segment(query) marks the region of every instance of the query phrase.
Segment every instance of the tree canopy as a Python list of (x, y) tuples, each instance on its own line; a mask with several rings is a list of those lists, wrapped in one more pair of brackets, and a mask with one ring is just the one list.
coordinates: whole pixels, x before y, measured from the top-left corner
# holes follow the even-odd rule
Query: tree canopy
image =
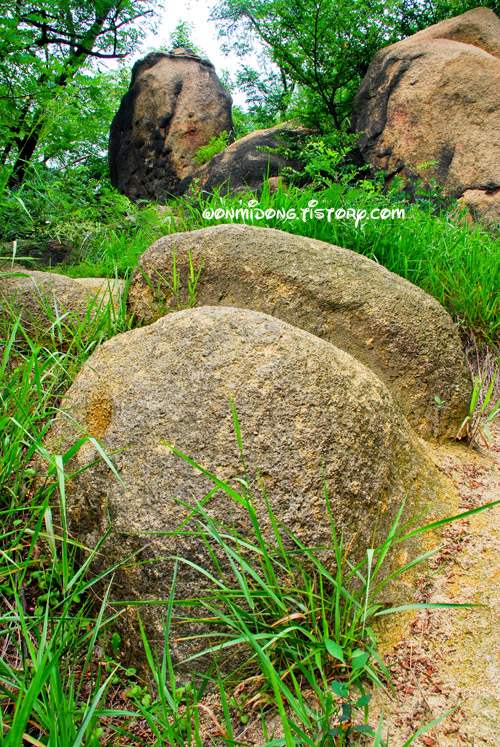
[[(278, 70), (268, 98), (260, 76), (252, 74), (248, 67), (243, 69), (242, 79), (251, 97), (260, 92), (259, 106), (271, 106), (278, 97), (276, 84), (280, 78), (287, 84), (280, 89), (283, 101), (290, 101), (290, 93), (297, 85), (295, 96), (299, 113), (319, 128), (341, 130), (347, 126), (353, 97), (376, 51), (431, 24), (466, 11), (476, 6), (475, 0), (218, 0), (212, 12), (212, 18), (217, 24), (226, 49), (231, 49), (242, 56), (251, 51), (257, 40), (262, 44), (265, 52)], [(497, 0), (491, 0), (487, 4), (498, 13), (500, 4)]]
[[(10, 187), (22, 182), (27, 168), (37, 151), (43, 134), (50, 126), (56, 105), (73, 82), (85, 88), (89, 86), (89, 76), (84, 74), (92, 60), (121, 59), (133, 49), (144, 34), (147, 26), (143, 21), (152, 19), (155, 2), (149, 0), (24, 0), (0, 0), (0, 113), (2, 124), (0, 163), (8, 167)], [(93, 95), (99, 97), (94, 85)]]

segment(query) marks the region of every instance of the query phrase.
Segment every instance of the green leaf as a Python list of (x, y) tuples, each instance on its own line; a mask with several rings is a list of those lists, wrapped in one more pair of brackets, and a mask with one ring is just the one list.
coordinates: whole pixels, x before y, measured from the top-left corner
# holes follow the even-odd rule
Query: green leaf
[(365, 725), (357, 725), (352, 728), (356, 732), (361, 733), (374, 734), (374, 731), (372, 727), (367, 724), (363, 724)]
[(328, 653), (331, 656), (335, 659), (340, 661), (345, 665), (344, 653), (342, 648), (339, 644), (335, 642), (330, 639), (325, 639), (325, 646)]
[(114, 632), (111, 639), (111, 645), (113, 650), (115, 654), (117, 653), (120, 647), (121, 643), (121, 637), (119, 633), (118, 632)]
[(363, 668), (367, 662), (369, 658), (369, 653), (361, 650), (355, 650), (352, 655), (351, 660), (351, 666), (356, 670)]
[(348, 686), (344, 683), (334, 682), (330, 683), (330, 687), (334, 694), (341, 698), (347, 698), (348, 694)]
[(356, 707), (363, 707), (368, 704), (371, 699), (372, 696), (369, 694), (365, 694), (356, 701)]

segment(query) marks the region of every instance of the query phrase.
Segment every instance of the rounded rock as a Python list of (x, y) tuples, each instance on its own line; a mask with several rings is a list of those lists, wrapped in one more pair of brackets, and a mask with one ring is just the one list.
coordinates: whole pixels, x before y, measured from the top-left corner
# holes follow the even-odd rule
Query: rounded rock
[[(172, 445), (222, 481), (245, 477), (229, 397), (237, 412), (253, 500), (265, 537), (273, 539), (261, 485), (277, 518), (311, 547), (332, 546), (330, 520), (324, 493), (323, 474), (335, 527), (358, 558), (387, 532), (406, 496), (406, 516), (443, 498), (443, 483), (392, 397), (380, 380), (353, 358), (322, 339), (259, 312), (230, 308), (205, 307), (172, 313), (151, 325), (113, 337), (94, 353), (77, 376), (62, 406), (72, 418), (61, 415), (53, 426), (48, 442), (62, 454), (85, 431), (100, 442), (112, 458), (123, 485), (99, 456), (91, 440), (84, 444), (66, 467), (72, 475), (66, 486), (69, 529), (86, 547), (95, 547), (109, 529), (108, 537), (95, 560), (96, 570), (104, 570), (134, 553), (139, 562), (117, 570), (112, 601), (168, 600), (175, 556), (209, 567), (202, 540), (185, 533), (172, 534), (189, 514), (185, 505), (202, 500), (214, 486), (209, 478), (168, 448)], [(249, 527), (248, 513), (220, 489), (204, 505), (211, 516), (220, 521)], [(199, 597), (203, 591), (202, 577), (189, 566), (180, 563), (175, 594), (181, 598)], [(125, 658), (141, 660), (140, 636), (133, 632), (133, 613), (122, 622)], [(140, 608), (151, 642), (162, 642), (162, 607)], [(172, 643), (172, 651), (182, 660), (192, 643)]]
[[(438, 301), (419, 288), (373, 261), (352, 251), (320, 241), (267, 228), (234, 224), (215, 226), (161, 238), (142, 255), (133, 277), (128, 298), (130, 308), (138, 318), (148, 322), (165, 312), (193, 302), (188, 293), (192, 270), (200, 274), (196, 289), (196, 302), (201, 305), (218, 305), (248, 308), (270, 314), (325, 339), (352, 355), (373, 371), (387, 386), (420, 436), (428, 438), (454, 438), (467, 414), (472, 388), (471, 377), (456, 328), (451, 318)], [(175, 254), (178, 293), (172, 293)]]
[(411, 183), (423, 181), (429, 185), (433, 180), (450, 195), (458, 198), (469, 207), (474, 219), (495, 225), (500, 221), (500, 61), (500, 20), (490, 8), (480, 7), (429, 27), (401, 41), (380, 50), (374, 57), (354, 101), (352, 121), (353, 131), (361, 134), (357, 147), (374, 171), (386, 171), (390, 177), (398, 174)]

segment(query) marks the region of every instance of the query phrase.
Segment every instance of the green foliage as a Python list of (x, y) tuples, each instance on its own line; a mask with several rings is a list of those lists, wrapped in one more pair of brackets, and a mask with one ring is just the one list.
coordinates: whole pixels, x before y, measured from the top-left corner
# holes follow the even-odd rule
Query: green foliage
[(470, 446), (480, 443), (486, 447), (490, 446), (491, 442), (491, 433), (490, 428), (491, 424), (500, 419), (500, 398), (497, 402), (492, 401), (492, 397), (497, 381), (500, 366), (497, 366), (488, 385), (486, 380), (487, 376), (486, 370), (476, 378), (469, 408), (469, 412), (460, 427), (457, 438), (461, 438), (464, 434), (468, 438)]
[(51, 131), (51, 122), (59, 120), (61, 109), (68, 109), (65, 93), (68, 86), (75, 84), (74, 98), (78, 96), (78, 85), (86, 89), (87, 99), (97, 95), (86, 74), (93, 59), (121, 58), (134, 49), (146, 30), (152, 3), (147, 0), (93, 0), (85, 3), (62, 0), (46, 0), (18, 3), (11, 0), (0, 0), (0, 113), (3, 125), (0, 141), (0, 163), (10, 169), (9, 182), (11, 187), (21, 183), (32, 160), (40, 160), (44, 137)]
[[(0, 577), (4, 599), (1, 616), (2, 656), (0, 660), (0, 726), (5, 747), (17, 747), (23, 743), (99, 746), (101, 711), (115, 673), (104, 674), (95, 659), (95, 646), (106, 625), (113, 623), (113, 615), (107, 617), (107, 590), (96, 610), (92, 605), (92, 589), (98, 584), (106, 586), (114, 567), (99, 574), (89, 574), (89, 569), (100, 544), (83, 559), (80, 545), (69, 536), (66, 524), (66, 486), (72, 475), (67, 468), (68, 461), (84, 444), (91, 444), (119, 479), (114, 467), (97, 441), (85, 433), (65, 451), (54, 455), (47, 450), (44, 441), (51, 422), (59, 412), (61, 397), (84, 360), (104, 339), (129, 328), (124, 301), (116, 311), (110, 303), (98, 307), (91, 300), (84, 319), (46, 307), (46, 313), (52, 316), (52, 324), (37, 337), (34, 329), (4, 304), (0, 327), (2, 354), (0, 362), (0, 522), (2, 530)], [(113, 715), (121, 717), (126, 713), (117, 709)]]
[(286, 119), (290, 109), (295, 88), (295, 82), (289, 79), (284, 71), (279, 68), (277, 73), (269, 64), (265, 56), (261, 54), (258, 58), (259, 62), (259, 71), (254, 69), (247, 65), (242, 65), (237, 74), (235, 86), (245, 94), (247, 106), (254, 123), (254, 129), (271, 127)]
[(260, 128), (267, 127), (270, 120), (260, 121), (256, 118), (256, 114), (249, 111), (244, 111), (241, 107), (233, 106), (232, 112), (233, 128), (234, 126), (232, 137), (233, 141), (243, 137)]
[[(47, 746), (56, 743), (97, 747), (104, 740), (136, 735), (129, 731), (140, 716), (149, 731), (149, 745), (201, 745), (200, 712), (208, 713), (223, 741), (234, 744), (254, 713), (248, 698), (241, 689), (228, 698), (229, 683), (213, 670), (189, 683), (178, 684), (168, 645), (175, 606), (175, 570), (165, 624), (163, 653), (158, 659), (142, 629), (143, 642), (155, 689), (137, 679), (134, 669), (124, 669), (110, 657), (96, 653), (106, 633), (114, 656), (121, 648), (121, 637), (113, 627), (115, 614), (108, 614), (109, 583), (116, 566), (94, 575), (91, 564), (106, 536), (89, 553), (66, 530), (66, 485), (71, 480), (70, 459), (88, 442), (120, 480), (101, 445), (85, 433), (63, 453), (53, 455), (46, 450), (46, 434), (53, 418), (60, 415), (60, 399), (87, 357), (102, 341), (130, 327), (124, 296), (118, 309), (91, 301), (84, 319), (45, 306), (52, 324), (38, 333), (6, 308), (1, 321), (0, 400), (0, 517), (3, 539), (0, 567), (1, 592), (8, 602), (1, 615), (7, 654), (0, 661), (0, 719), (6, 747), (16, 747), (24, 741)], [(252, 663), (258, 696), (267, 708), (274, 702), (288, 745), (347, 745), (365, 737), (382, 747), (382, 721), (371, 729), (365, 678), (377, 684), (386, 673), (376, 651), (371, 617), (391, 612), (377, 598), (392, 576), (384, 571), (384, 560), (391, 548), (408, 537), (485, 510), (490, 504), (421, 528), (399, 527), (397, 518), (385, 543), (368, 551), (364, 561), (352, 562), (332, 520), (332, 545), (330, 558), (306, 545), (275, 518), (267, 501), (263, 515), (257, 515), (244, 464), (239, 489), (208, 475), (229, 498), (245, 503), (251, 533), (213, 521), (204, 500), (191, 508), (202, 541), (226, 554), (236, 577), (214, 575), (211, 599), (195, 600), (206, 607), (220, 654), (244, 646)], [(210, 679), (220, 697), (223, 718), (215, 717), (203, 698)], [(431, 556), (430, 551), (395, 572), (397, 576)], [(108, 705), (125, 691), (127, 709)], [(446, 714), (419, 729), (405, 745), (443, 718)], [(172, 449), (196, 469), (202, 469), (176, 449)], [(92, 605), (94, 587), (103, 602)], [(271, 529), (271, 537), (264, 538), (263, 525)], [(265, 735), (267, 715), (262, 715), (262, 728)], [(304, 697), (304, 682), (313, 696)], [(210, 580), (207, 568), (197, 569)], [(235, 414), (238, 442), (242, 444)], [(266, 736), (265, 744), (276, 744)]]
[[(71, 478), (70, 459), (87, 444), (115, 471), (102, 446), (86, 432), (62, 454), (48, 453), (45, 438), (54, 418), (61, 415), (62, 397), (86, 359), (102, 342), (134, 325), (126, 309), (126, 288), (116, 309), (110, 302), (90, 301), (83, 318), (41, 301), (49, 320), (44, 329), (5, 304), (0, 322), (0, 592), (1, 596), (0, 729), (5, 747), (27, 744), (95, 747), (137, 737), (130, 725), (147, 724), (149, 745), (204, 745), (200, 713), (213, 721), (219, 742), (236, 745), (256, 712), (245, 679), (234, 688), (213, 666), (207, 675), (179, 684), (169, 653), (177, 566), (164, 631), (165, 644), (160, 659), (141, 629), (153, 688), (114, 661), (123, 645), (107, 603), (114, 567), (95, 575), (92, 562), (101, 545), (89, 552), (70, 536), (66, 524), (66, 487)], [(433, 294), (453, 315), (462, 328), (496, 340), (500, 330), (500, 237), (459, 225), (444, 194), (434, 185), (416, 184), (411, 204), (396, 179), (386, 194), (383, 175), (353, 184), (354, 171), (345, 158), (353, 140), (346, 132), (352, 96), (376, 48), (424, 26), (473, 7), (469, 0), (395, 1), (390, 5), (306, 0), (221, 0), (215, 13), (227, 38), (244, 53), (258, 37), (268, 50), (260, 74), (247, 65), (239, 72), (238, 85), (246, 93), (250, 112), (233, 109), (237, 137), (295, 115), (324, 132), (290, 148), (290, 154), (303, 159), (308, 186), (270, 194), (265, 186), (260, 205), (274, 214), (255, 222), (335, 243), (364, 254)], [(72, 249), (71, 264), (57, 270), (75, 276), (129, 277), (140, 255), (159, 236), (224, 221), (202, 218), (203, 208), (223, 204), (216, 193), (205, 203), (174, 200), (170, 208), (131, 202), (111, 188), (105, 155), (109, 124), (129, 80), (126, 66), (105, 74), (92, 65), (93, 58), (120, 57), (136, 48), (154, 3), (116, 0), (18, 2), (0, 0), (0, 243), (13, 242), (13, 253), (22, 254), (23, 242), (58, 241)], [(274, 703), (286, 745), (372, 744), (382, 747), (382, 722), (370, 724), (367, 681), (377, 685), (387, 675), (378, 656), (371, 620), (386, 611), (376, 598), (389, 580), (382, 562), (389, 548), (404, 538), (396, 522), (387, 541), (355, 564), (332, 525), (332, 549), (328, 562), (277, 521), (269, 508), (259, 517), (244, 479), (238, 496), (247, 505), (251, 536), (214, 521), (202, 503), (193, 510), (201, 540), (225, 554), (236, 573), (222, 579), (215, 574), (213, 598), (204, 602), (222, 653), (244, 648), (254, 673), (265, 743), (277, 745), (267, 730), (267, 712)], [(472, 443), (488, 443), (490, 424), (500, 416), (494, 392), (497, 373), (487, 382), (484, 371), (476, 381), (469, 414), (460, 429)], [(312, 202), (334, 208), (405, 207), (405, 221), (301, 220)], [(190, 23), (180, 22), (169, 43), (193, 48)], [(225, 132), (198, 153), (200, 164), (228, 145)], [(208, 712), (204, 696), (209, 681), (219, 696), (223, 716)], [(171, 278), (158, 278), (157, 297), (167, 288), (179, 305), (176, 267)], [(194, 306), (202, 267), (191, 267), (189, 305)], [(239, 195), (223, 202), (228, 209), (246, 206), (255, 195)], [(282, 218), (277, 212), (293, 205), (300, 220)], [(419, 728), (404, 747), (443, 718)], [(234, 500), (234, 488), (223, 482), (217, 486)], [(127, 709), (113, 707), (118, 695), (126, 697)], [(273, 530), (271, 540), (264, 538), (263, 522)], [(107, 645), (111, 656), (98, 652)], [(499, 13), (497, 0), (488, 4)]]
[[(331, 2), (324, 0), (218, 0), (211, 13), (226, 47), (242, 57), (260, 47), (268, 63), (261, 62), (259, 73), (243, 65), (238, 78), (242, 89), (247, 95), (250, 107), (261, 115), (266, 112), (282, 119), (290, 114), (300, 115), (306, 123), (324, 132), (347, 129), (353, 98), (375, 53), (380, 49), (437, 22), (474, 8), (477, 4), (472, 0), (399, 0), (370, 2), (366, 0)], [(498, 0), (490, 0), (485, 4), (499, 14), (500, 6)]]
[(45, 121), (34, 157), (37, 163), (41, 163), (64, 170), (82, 164), (88, 165), (92, 171), (100, 161), (102, 174), (107, 170), (105, 155), (108, 145), (110, 124), (128, 87), (131, 71), (123, 64), (114, 72), (101, 72), (93, 70), (82, 70), (78, 76), (66, 85), (63, 91), (47, 105)]
[(211, 158), (219, 153), (227, 147), (228, 141), (228, 133), (224, 130), (217, 135), (212, 137), (207, 145), (199, 147), (195, 155), (195, 161), (198, 166), (208, 162)]
[(220, 0), (211, 15), (218, 23), (220, 33), (240, 55), (247, 53), (256, 39), (262, 44), (283, 78), (311, 93), (319, 104), (323, 120), (321, 129), (342, 129), (350, 113), (350, 104), (359, 84), (376, 50), (397, 39), (397, 2), (386, 3), (363, 0), (354, 4), (348, 0), (332, 3), (325, 0), (292, 0), (286, 3), (281, 0)]
[[(456, 16), (478, 7), (478, 3), (473, 0), (425, 0), (417, 4), (411, 0), (399, 0), (400, 16), (399, 27), (401, 36), (408, 36), (417, 32), (422, 29), (446, 19)], [(498, 15), (500, 15), (500, 3), (496, 0), (487, 0), (479, 5), (482, 7), (487, 7), (491, 9)]]
[(170, 35), (168, 47), (172, 50), (179, 47), (187, 47), (195, 53), (202, 57), (206, 54), (190, 40), (191, 35), (194, 29), (194, 24), (181, 20)]
[[(354, 168), (346, 162), (346, 152), (353, 141), (341, 134), (310, 138), (303, 144), (291, 142), (284, 147), (288, 155), (303, 159), (310, 184), (306, 187), (292, 186), (271, 195), (265, 186), (258, 206), (269, 214), (252, 222), (322, 240), (362, 253), (424, 289), (446, 307), (465, 331), (470, 330), (491, 341), (497, 340), (500, 328), (500, 235), (462, 225), (447, 197), (431, 186), (416, 185), (411, 203), (399, 180), (394, 180), (388, 192), (384, 191), (384, 176), (353, 182)], [(216, 191), (206, 200), (190, 201), (180, 198), (167, 207), (134, 204), (111, 188), (108, 177), (99, 173), (103, 163), (98, 160), (92, 168), (83, 166), (60, 173), (42, 167), (18, 190), (0, 192), (1, 242), (23, 239), (34, 242), (55, 239), (74, 248), (70, 264), (58, 270), (73, 276), (126, 276), (145, 249), (159, 237), (180, 230), (189, 230), (229, 221), (248, 222), (248, 218), (236, 216), (236, 210), (246, 206), (253, 196), (249, 194), (220, 199)], [(353, 209), (365, 217), (357, 221), (333, 218), (327, 221), (325, 209), (322, 219), (301, 218), (311, 201), (316, 201), (316, 208)], [(405, 219), (371, 220), (367, 217), (373, 208), (405, 209)], [(232, 217), (212, 218), (203, 217), (204, 208), (225, 208)], [(296, 221), (280, 216), (292, 207), (298, 216)]]
[[(156, 205), (135, 204), (112, 188), (109, 179), (106, 159), (93, 157), (88, 163), (67, 170), (56, 170), (38, 166), (18, 189), (0, 191), (0, 244), (17, 240), (41, 245), (50, 240), (58, 241), (71, 251), (71, 264), (64, 267), (64, 272), (72, 276), (114, 277), (116, 270), (120, 277), (124, 277), (147, 247), (161, 236), (184, 227), (182, 219), (174, 217)], [(19, 247), (17, 255), (23, 254)]]
[(189, 252), (189, 266), (190, 274), (188, 280), (188, 294), (187, 303), (183, 304), (180, 299), (180, 277), (176, 267), (176, 254), (174, 247), (173, 252), (173, 270), (171, 278), (166, 278), (157, 271), (155, 273), (155, 283), (151, 280), (139, 265), (139, 269), (145, 281), (150, 288), (152, 293), (152, 306), (155, 313), (155, 317), (159, 318), (163, 316), (173, 307), (177, 307), (178, 310), (195, 307), (197, 299), (197, 288), (203, 265), (198, 268), (195, 267), (192, 261), (191, 252)]
[[(104, 160), (103, 155), (107, 149), (110, 124), (128, 85), (129, 71), (122, 65), (117, 71), (105, 73), (87, 68), (83, 69), (59, 91), (58, 95), (47, 100), (37, 136), (38, 140), (31, 162), (31, 179), (37, 165), (39, 169), (50, 164), (51, 168), (65, 169), (72, 166), (83, 163), (91, 165)], [(0, 145), (3, 149), (4, 157), (1, 168), (6, 182), (13, 166), (12, 153), (14, 146), (10, 139), (15, 135), (14, 131), (3, 131), (0, 137)], [(0, 98), (0, 112), (3, 105)]]
[(299, 170), (294, 170), (290, 168), (283, 169), (282, 174), (289, 180), (303, 184), (306, 177), (308, 184), (308, 191), (330, 187), (335, 182), (346, 186), (360, 176), (361, 170), (356, 165), (347, 163), (347, 159), (359, 136), (341, 131), (334, 131), (321, 137), (313, 135), (298, 138), (285, 131), (282, 137), (283, 145), (275, 150), (289, 160), (297, 160), (304, 166)]

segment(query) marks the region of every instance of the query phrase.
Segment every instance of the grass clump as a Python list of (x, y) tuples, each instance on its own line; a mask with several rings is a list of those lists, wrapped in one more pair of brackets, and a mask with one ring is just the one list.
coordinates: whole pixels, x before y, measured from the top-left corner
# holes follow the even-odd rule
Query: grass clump
[(63, 173), (53, 172), (40, 167), (16, 190), (0, 189), (0, 214), (3, 220), (0, 230), (0, 248), (3, 244), (3, 253), (22, 255), (26, 245), (44, 246), (49, 242), (56, 242), (68, 256), (64, 264), (57, 267), (58, 271), (73, 277), (115, 277), (125, 277), (135, 265), (141, 254), (156, 240), (166, 234), (182, 229), (183, 221), (179, 215), (175, 216), (154, 204), (134, 203), (111, 187), (108, 175), (99, 169), (95, 172), (87, 167), (76, 168)]
[[(320, 151), (311, 167), (310, 185), (282, 187), (272, 193), (266, 182), (251, 215), (250, 203), (256, 199), (253, 193), (226, 196), (224, 186), (207, 197), (172, 199), (167, 206), (131, 202), (111, 188), (108, 176), (102, 167), (73, 169), (63, 174), (40, 169), (16, 191), (4, 189), (0, 196), (0, 212), (4, 217), (0, 238), (0, 243), (56, 240), (70, 249), (69, 259), (56, 270), (71, 276), (124, 277), (133, 269), (142, 253), (157, 239), (164, 235), (227, 222), (241, 222), (270, 227), (336, 244), (367, 256), (431, 294), (448, 310), (462, 330), (490, 343), (497, 341), (500, 333), (500, 232), (489, 232), (481, 227), (464, 225), (456, 209), (437, 187), (417, 187), (411, 202), (397, 179), (387, 191), (382, 177), (354, 179), (353, 169), (341, 172), (338, 162), (344, 151)], [(383, 210), (390, 210), (390, 218), (380, 218)], [(219, 135), (217, 148), (224, 146), (223, 137)], [(369, 218), (372, 210), (378, 211), (377, 218)], [(213, 216), (218, 208), (224, 217)], [(290, 209), (297, 215), (290, 219)], [(216, 148), (214, 142), (205, 148)]]
[(212, 137), (207, 145), (199, 147), (195, 155), (195, 163), (200, 166), (208, 162), (216, 155), (224, 150), (228, 144), (228, 132), (224, 130), (218, 135)]
[[(329, 508), (332, 542), (330, 547), (309, 548), (274, 516), (262, 482), (260, 486), (266, 507), (264, 515), (258, 516), (250, 489), (236, 413), (232, 408), (240, 447), (244, 477), (238, 479), (238, 490), (205, 470), (173, 446), (172, 451), (213, 481), (214, 491), (190, 509), (197, 525), (195, 534), (211, 556), (211, 569), (180, 557), (175, 561), (196, 570), (210, 587), (204, 597), (191, 600), (192, 606), (206, 608), (206, 616), (193, 618), (192, 622), (205, 624), (206, 634), (197, 634), (196, 641), (205, 638), (206, 646), (186, 661), (193, 661), (215, 654), (219, 663), (228, 658), (231, 673), (225, 681), (218, 677), (219, 692), (227, 691), (229, 682), (243, 680), (250, 689), (245, 701), (237, 700), (233, 707), (241, 717), (246, 701), (265, 710), (272, 704), (277, 709), (284, 736), (280, 744), (309, 746), (354, 744), (356, 735), (371, 735), (377, 744), (382, 744), (381, 727), (368, 724), (370, 696), (366, 688), (391, 686), (389, 673), (377, 652), (377, 638), (372, 624), (377, 617), (400, 611), (427, 608), (461, 608), (475, 605), (420, 603), (389, 607), (383, 601), (383, 590), (397, 578), (426, 563), (442, 547), (437, 547), (414, 558), (403, 566), (391, 571), (386, 561), (399, 543), (498, 505), (500, 501), (422, 526), (415, 526), (421, 516), (401, 526), (402, 506), (386, 538), (379, 546), (368, 549), (364, 558), (352, 561), (342, 536), (338, 534)], [(230, 501), (236, 501), (247, 509), (247, 527), (226, 524), (210, 516), (209, 499), (215, 490), (222, 490)], [(407, 744), (448, 715), (444, 715), (419, 730)], [(329, 505), (325, 485), (325, 502)], [(172, 591), (171, 604), (176, 602)]]
[(65, 503), (66, 483), (71, 477), (66, 468), (68, 460), (89, 440), (114, 471), (113, 465), (97, 442), (85, 433), (65, 452), (54, 456), (47, 451), (44, 442), (51, 423), (58, 413), (62, 396), (82, 363), (101, 341), (127, 326), (127, 321), (110, 303), (96, 315), (89, 300), (89, 309), (83, 319), (65, 314), (59, 317), (49, 305), (44, 311), (53, 317), (53, 324), (36, 339), (33, 327), (27, 328), (14, 311), (4, 306), (0, 331), (2, 349), (0, 397), (0, 520), (2, 528), (0, 571), (2, 657), (0, 661), (0, 720), (5, 747), (19, 747), (24, 744), (43, 745), (99, 745), (102, 732), (99, 725), (103, 705), (115, 674), (106, 674), (95, 662), (95, 647), (106, 625), (113, 623), (107, 611), (107, 592), (96, 608), (92, 592), (114, 569), (97, 576), (87, 573), (100, 544), (91, 552), (83, 563), (75, 561), (81, 546), (67, 532)]
[(488, 449), (492, 442), (491, 425), (500, 419), (500, 398), (496, 401), (492, 400), (492, 396), (498, 385), (499, 366), (497, 366), (487, 385), (487, 370), (482, 371), (475, 381), (468, 413), (461, 425), (456, 438), (460, 438), (462, 434), (466, 434), (471, 447), (476, 444), (480, 444)]

